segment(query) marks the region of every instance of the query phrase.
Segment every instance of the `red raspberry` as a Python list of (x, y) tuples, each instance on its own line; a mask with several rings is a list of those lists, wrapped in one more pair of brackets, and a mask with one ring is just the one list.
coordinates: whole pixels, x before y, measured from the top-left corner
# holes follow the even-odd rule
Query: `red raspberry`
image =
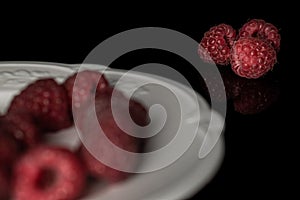
[(133, 120), (137, 125), (142, 126), (146, 126), (148, 123), (149, 122), (148, 113), (144, 106), (139, 102), (132, 99), (130, 99), (129, 106), (129, 112)]
[(1, 166), (0, 167), (0, 200), (5, 200), (9, 199), (8, 196), (9, 198), (10, 190), (10, 178), (8, 174), (7, 175), (7, 170)]
[(258, 19), (253, 19), (251, 20), (245, 24), (243, 26), (239, 31), (239, 36), (240, 38), (249, 37), (255, 37), (268, 41), (276, 51), (279, 51), (281, 37), (278, 30), (273, 24), (265, 22), (264, 20)]
[(15, 200), (22, 200), (26, 199), (35, 200), (59, 200), (57, 199), (66, 200), (70, 200), (77, 199), (83, 192), (85, 185), (86, 177), (85, 170), (80, 161), (73, 153), (68, 150), (56, 147), (41, 147), (34, 148), (28, 151), (16, 164), (14, 171), (13, 190), (12, 195)]
[[(71, 105), (76, 108), (80, 108), (83, 104), (90, 100), (92, 94), (93, 94), (97, 91), (98, 93), (110, 85), (102, 73), (99, 72), (86, 70), (75, 74), (69, 77), (63, 84), (67, 91), (70, 104)], [(76, 84), (75, 82), (76, 79)]]
[(242, 77), (255, 79), (260, 77), (267, 73), (270, 69), (271, 70), (276, 62), (276, 53), (273, 47), (263, 40), (256, 38), (249, 37), (247, 38), (241, 38), (235, 42), (232, 48), (232, 52), (231, 65), (233, 71), (238, 75)]
[[(149, 120), (148, 119), (148, 113), (144, 106), (139, 102), (131, 98), (130, 100), (129, 98), (129, 112), (131, 116), (133, 121), (138, 125), (140, 126), (144, 126), (148, 124)], [(111, 107), (111, 103), (109, 100), (112, 96), (113, 92), (114, 92), (117, 98), (122, 101), (127, 101), (127, 99), (121, 92), (116, 89), (112, 87), (107, 87), (106, 89), (101, 91), (101, 92), (96, 94), (96, 99), (98, 99), (97, 104), (97, 108), (100, 112), (101, 109), (107, 109), (110, 105)]]
[(268, 108), (278, 100), (279, 94), (280, 92), (278, 87), (277, 84), (270, 80), (260, 79), (256, 79), (258, 80), (248, 80), (248, 81), (244, 86), (241, 91), (239, 96), (234, 99), (234, 110), (242, 114), (254, 114), (259, 113), (267, 109)]
[[(117, 146), (125, 150), (133, 152), (141, 152), (141, 140), (137, 138), (131, 136), (122, 131), (117, 125), (113, 117), (111, 107), (111, 90), (107, 90), (107, 91), (96, 96), (95, 105), (98, 121), (100, 124), (103, 131), (111, 142)], [(105, 165), (96, 159), (83, 147), (80, 150), (80, 154), (88, 169), (91, 174), (92, 175), (99, 178), (103, 178), (110, 182), (114, 182), (123, 180), (129, 176), (129, 173), (122, 172)], [(133, 120), (139, 124), (144, 125), (147, 123), (147, 114), (146, 109), (142, 107), (142, 105), (132, 100), (130, 106), (132, 110), (131, 115), (133, 116)], [(136, 161), (128, 161), (125, 155), (121, 155), (117, 154), (111, 149), (104, 149), (105, 155), (108, 159), (112, 159), (118, 162), (119, 165), (128, 167), (132, 169), (137, 165)], [(125, 97), (119, 92), (117, 92), (118, 97), (117, 100), (121, 102), (119, 102), (120, 107), (117, 107), (122, 115), (123, 111), (122, 103)], [(123, 118), (122, 121), (126, 123), (127, 118)], [(99, 133), (95, 132), (93, 133), (89, 133), (90, 135)], [(99, 145), (102, 143), (99, 141)]]
[(42, 130), (49, 131), (56, 131), (68, 127), (72, 124), (70, 112), (68, 104), (66, 92), (64, 88), (56, 83), (54, 79), (41, 79), (43, 80), (38, 80), (28, 86), (18, 95), (14, 98), (9, 108), (9, 112), (22, 112), (26, 113), (31, 114), (38, 125)]
[(18, 142), (17, 141), (8, 131), (6, 127), (7, 125), (2, 123), (5, 121), (1, 120), (0, 121), (0, 162), (1, 166), (3, 164), (10, 166), (15, 161), (19, 154), (20, 149), (18, 148), (20, 147)]
[[(119, 182), (122, 181), (126, 179), (130, 176), (130, 173), (122, 172), (105, 165), (98, 160), (92, 155), (89, 152), (86, 148), (82, 146), (79, 151), (80, 154), (79, 154), (86, 166), (91, 176), (92, 176), (99, 179), (103, 179), (111, 183)], [(113, 159), (114, 154), (112, 153), (108, 153), (107, 156), (112, 156)], [(122, 164), (133, 165), (132, 163), (124, 163)], [(114, 159), (118, 159), (120, 158), (116, 158)]]
[(205, 33), (199, 45), (198, 52), (198, 53), (202, 59), (206, 62), (211, 63), (215, 63), (221, 65), (225, 65), (229, 64), (230, 60), (230, 55), (231, 51), (230, 50), (233, 44), (236, 37), (236, 31), (229, 25), (225, 24), (221, 24), (210, 28), (210, 30)]
[(30, 147), (34, 146), (38, 144), (40, 140), (40, 131), (33, 120), (32, 116), (30, 114), (18, 112), (19, 113), (10, 112), (2, 118), (5, 120), (6, 126), (9, 132), (18, 140), (27, 146)]

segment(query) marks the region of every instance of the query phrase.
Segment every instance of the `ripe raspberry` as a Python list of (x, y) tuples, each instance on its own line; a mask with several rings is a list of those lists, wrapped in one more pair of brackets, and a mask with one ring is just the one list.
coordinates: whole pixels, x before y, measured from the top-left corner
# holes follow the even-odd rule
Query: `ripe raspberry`
[(258, 80), (248, 80), (248, 81), (244, 86), (241, 91), (240, 95), (236, 98), (234, 100), (234, 110), (242, 114), (254, 114), (259, 113), (267, 109), (268, 108), (278, 100), (279, 94), (280, 92), (278, 87), (277, 84), (270, 80), (260, 79), (256, 79)]
[(0, 164), (4, 164), (10, 166), (17, 158), (19, 154), (20, 149), (19, 148), (19, 144), (15, 138), (8, 132), (6, 128), (6, 124), (3, 124), (4, 120), (0, 120)]
[[(149, 120), (148, 119), (148, 113), (144, 106), (139, 102), (131, 98), (130, 100), (129, 98), (129, 112), (132, 119), (136, 124), (140, 126), (144, 126), (148, 124)], [(115, 93), (116, 97), (117, 98), (122, 101), (127, 101), (127, 99), (121, 92), (116, 89), (112, 87), (107, 87), (106, 89), (101, 91), (101, 92), (96, 94), (97, 104), (97, 108), (100, 113), (100, 109), (105, 109), (111, 106), (111, 102), (109, 100), (112, 96), (113, 92)]]
[(86, 177), (85, 170), (80, 161), (73, 153), (66, 149), (55, 147), (47, 147), (39, 146), (41, 147), (34, 148), (28, 151), (16, 164), (14, 171), (13, 190), (12, 195), (14, 200), (22, 200), (26, 199), (35, 200), (49, 200), (66, 199), (70, 200), (77, 199), (83, 192), (85, 185)]
[(63, 84), (67, 91), (68, 96), (70, 104), (71, 105), (76, 108), (80, 108), (83, 104), (90, 100), (92, 94), (97, 91), (98, 92), (102, 91), (104, 89), (109, 86), (109, 84), (105, 77), (99, 72), (86, 70), (75, 74), (69, 77)]
[[(92, 176), (98, 179), (103, 179), (109, 182), (109, 183), (113, 183), (122, 181), (126, 179), (130, 176), (130, 173), (122, 172), (105, 165), (98, 160), (92, 155), (89, 152), (86, 148), (82, 146), (79, 150), (79, 154), (87, 168), (91, 176)], [(114, 155), (112, 152), (107, 154), (107, 156), (112, 156), (112, 159)], [(125, 163), (125, 162), (122, 164), (133, 165), (135, 164), (129, 163)], [(118, 159), (120, 158), (116, 158), (114, 159)]]
[[(113, 90), (109, 90), (96, 96), (95, 105), (98, 121), (103, 131), (109, 140), (117, 146), (127, 151), (134, 152), (141, 152), (141, 140), (137, 138), (131, 136), (122, 131), (118, 126), (114, 120), (111, 108), (111, 91)], [(103, 178), (110, 182), (115, 182), (123, 180), (129, 176), (129, 173), (122, 172), (105, 165), (92, 156), (85, 148), (86, 147), (81, 147), (80, 151), (80, 155), (85, 163), (90, 173), (94, 176), (99, 178)], [(136, 166), (137, 162), (136, 160), (131, 160), (124, 154), (121, 155), (113, 151), (113, 149), (108, 149), (107, 145), (100, 143), (103, 141), (99, 141), (97, 144), (104, 148), (100, 153), (104, 152), (106, 153), (101, 155), (112, 160), (112, 162), (116, 163), (120, 166), (132, 169)], [(147, 121), (147, 113), (145, 109), (142, 105), (132, 100), (131, 107), (133, 109), (131, 113), (133, 117), (133, 120), (142, 125)], [(120, 114), (124, 113), (125, 106), (122, 106), (122, 103), (125, 97), (119, 92), (116, 94), (119, 95), (117, 99), (119, 103), (115, 109), (118, 109)], [(122, 118), (123, 125), (126, 124), (127, 118)], [(100, 134), (96, 131), (92, 133), (89, 132), (90, 136), (91, 134)], [(91, 127), (95, 126), (99, 126), (98, 122), (97, 124), (90, 125)], [(140, 119), (135, 120), (138, 116)], [(127, 130), (132, 127), (127, 127)], [(95, 130), (92, 128), (88, 130)], [(134, 131), (133, 129), (130, 130)], [(84, 135), (84, 129), (83, 132)]]
[(66, 92), (64, 88), (56, 83), (55, 80), (48, 78), (50, 79), (44, 79), (38, 80), (28, 86), (18, 95), (14, 98), (9, 108), (9, 112), (22, 112), (26, 113), (31, 114), (33, 118), (37, 123), (40, 128), (45, 131), (56, 131), (68, 127), (72, 124), (70, 112), (68, 104)]
[(0, 200), (7, 200), (9, 196), (10, 192), (10, 178), (8, 174), (7, 175), (7, 170), (1, 166), (0, 167)]
[(144, 106), (139, 102), (135, 100), (131, 99), (130, 98), (129, 107), (129, 112), (133, 120), (137, 125), (141, 126), (145, 126), (147, 125), (149, 121), (148, 117), (148, 113)]
[(251, 37), (255, 37), (269, 42), (276, 51), (279, 51), (281, 37), (278, 30), (273, 24), (265, 22), (264, 20), (258, 19), (253, 19), (251, 20), (245, 24), (243, 26), (239, 31), (239, 36), (240, 38)]
[(40, 140), (40, 131), (33, 120), (32, 116), (30, 114), (18, 112), (19, 113), (9, 112), (8, 114), (3, 117), (3, 119), (5, 122), (7, 128), (10, 133), (11, 134), (24, 145), (30, 147), (34, 146), (38, 144)]
[(274, 49), (268, 43), (263, 40), (256, 38), (249, 37), (247, 38), (241, 38), (235, 42), (232, 48), (231, 65), (233, 71), (239, 76), (251, 79), (259, 78), (265, 74), (270, 70), (271, 70), (276, 62), (276, 53)]
[(230, 55), (231, 51), (230, 50), (233, 44), (236, 37), (236, 31), (229, 25), (225, 24), (221, 24), (210, 28), (210, 30), (205, 33), (199, 45), (198, 52), (198, 53), (202, 59), (206, 62), (211, 63), (215, 63), (221, 65), (225, 65), (229, 64), (230, 60)]

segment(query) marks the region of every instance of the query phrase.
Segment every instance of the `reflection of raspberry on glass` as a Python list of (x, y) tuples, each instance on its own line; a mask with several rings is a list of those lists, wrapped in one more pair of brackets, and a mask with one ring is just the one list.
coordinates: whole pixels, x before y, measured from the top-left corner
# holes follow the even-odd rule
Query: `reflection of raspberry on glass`
[(228, 97), (232, 100), (235, 111), (236, 111), (242, 114), (254, 114), (259, 113), (267, 109), (278, 100), (279, 94), (279, 86), (278, 82), (275, 77), (271, 75), (258, 79), (249, 79), (240, 77), (235, 74), (230, 70), (223, 70), (221, 72), (224, 83)]
[[(230, 103), (234, 102), (233, 103), (235, 111), (244, 114), (253, 114), (261, 112), (269, 108), (272, 104), (276, 102), (279, 96), (279, 90), (278, 81), (276, 81), (275, 77), (270, 75), (270, 76), (257, 79), (251, 79), (243, 78), (237, 75), (231, 70), (228, 68), (226, 69), (223, 68), (219, 69), (223, 82), (225, 88), (216, 87), (220, 84), (216, 84), (217, 78), (212, 76), (208, 78), (204, 84), (203, 80), (200, 84), (204, 95), (218, 103), (226, 103), (226, 100)], [(222, 99), (221, 98), (220, 91), (225, 89), (226, 93), (226, 99)], [(208, 91), (208, 87), (212, 88), (211, 89), (210, 95)]]
[(275, 80), (264, 79), (258, 80), (248, 80), (244, 85), (239, 95), (235, 98), (233, 103), (234, 105), (234, 109), (238, 112), (242, 114), (254, 114), (259, 113), (267, 109), (278, 100), (280, 91), (279, 92), (279, 87), (277, 83), (273, 81)]
[[(205, 81), (201, 80), (200, 81), (200, 86), (204, 95), (205, 96), (214, 101), (218, 103), (223, 103), (227, 101), (225, 100), (230, 100), (234, 98), (239, 95), (243, 85), (246, 80), (247, 79), (245, 79), (234, 74), (230, 68), (219, 68), (219, 71), (222, 79), (218, 79), (215, 75), (208, 76)], [(222, 90), (225, 90), (226, 94), (226, 98), (222, 98), (221, 93)], [(220, 83), (217, 82), (219, 81), (223, 81), (224, 87), (220, 87)], [(207, 89), (210, 88), (210, 91)]]

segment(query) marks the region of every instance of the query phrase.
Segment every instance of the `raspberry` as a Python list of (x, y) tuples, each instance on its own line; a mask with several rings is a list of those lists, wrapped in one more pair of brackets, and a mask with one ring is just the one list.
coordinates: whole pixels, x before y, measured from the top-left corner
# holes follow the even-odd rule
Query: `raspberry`
[(268, 108), (278, 100), (279, 94), (280, 93), (279, 89), (277, 85), (274, 81), (263, 79), (264, 80), (259, 79), (255, 80), (248, 80), (248, 81), (243, 87), (241, 91), (239, 96), (234, 99), (234, 110), (242, 114), (254, 114), (259, 113), (267, 109)]
[[(141, 140), (137, 138), (131, 136), (122, 131), (117, 125), (113, 117), (111, 106), (111, 97), (112, 89), (110, 89), (96, 96), (95, 105), (98, 121), (100, 124), (103, 131), (109, 140), (117, 146), (127, 151), (134, 152), (141, 152)], [(91, 175), (95, 177), (102, 178), (110, 182), (115, 182), (123, 180), (127, 178), (131, 174), (122, 172), (105, 165), (92, 156), (86, 149), (85, 147), (81, 147), (80, 151), (80, 155), (85, 163)], [(139, 124), (143, 125), (147, 123), (147, 113), (145, 108), (139, 103), (132, 100), (129, 107), (132, 109), (130, 113), (133, 117), (133, 120)], [(111, 149), (103, 149), (105, 153), (106, 158), (111, 159), (119, 165), (128, 167), (132, 169), (137, 165), (136, 161), (129, 161), (125, 154), (120, 155), (116, 153)], [(122, 102), (126, 99), (121, 93), (117, 91), (118, 98), (117, 99), (118, 103), (116, 109), (118, 109), (120, 114), (122, 114), (126, 108), (122, 107)], [(127, 118), (122, 118), (123, 123), (121, 124), (126, 124)], [(101, 145), (101, 141), (97, 144), (105, 148), (105, 145)], [(90, 135), (99, 133), (94, 132), (93, 133), (89, 133)], [(90, 126), (95, 126), (99, 125), (99, 124), (95, 124)], [(88, 129), (92, 131), (94, 129)], [(83, 132), (84, 135), (84, 129)]]
[(14, 98), (9, 108), (9, 112), (22, 112), (26, 113), (31, 114), (34, 120), (42, 130), (47, 131), (56, 131), (68, 127), (72, 124), (70, 112), (68, 104), (66, 92), (63, 86), (57, 84), (54, 79), (44, 79), (38, 80), (28, 86), (18, 95)]
[(4, 164), (10, 166), (15, 161), (19, 154), (20, 149), (18, 148), (20, 147), (18, 142), (17, 141), (8, 131), (5, 123), (3, 124), (4, 120), (0, 120), (0, 164)]
[(241, 38), (235, 42), (232, 48), (231, 65), (233, 71), (239, 76), (251, 79), (252, 78), (254, 79), (262, 76), (272, 69), (276, 62), (276, 53), (273, 47), (263, 40), (256, 38), (249, 37), (247, 38)]
[(18, 112), (18, 113), (11, 112), (9, 113), (3, 117), (3, 120), (5, 120), (6, 126), (9, 132), (18, 140), (26, 146), (30, 147), (34, 146), (38, 144), (40, 140), (40, 131), (33, 120), (32, 116), (30, 114)]
[(205, 33), (199, 45), (198, 52), (198, 53), (202, 59), (206, 62), (211, 63), (215, 63), (221, 65), (225, 65), (229, 64), (230, 60), (230, 50), (233, 44), (236, 37), (236, 31), (229, 25), (225, 24), (221, 24), (210, 28), (210, 30)]
[[(140, 126), (144, 126), (148, 124), (148, 113), (144, 106), (139, 102), (131, 98), (130, 100), (129, 98), (129, 112), (132, 119), (136, 124)], [(96, 93), (96, 99), (98, 99), (97, 105), (97, 109), (100, 111), (101, 109), (105, 109), (111, 106), (111, 102), (108, 100), (112, 98), (113, 91), (117, 98), (122, 101), (127, 101), (127, 99), (121, 92), (116, 89), (112, 87), (107, 87), (106, 89), (101, 91), (100, 93)]]
[[(98, 160), (92, 155), (89, 152), (86, 148), (82, 146), (79, 151), (79, 155), (80, 155), (88, 170), (91, 175), (92, 176), (99, 179), (103, 179), (111, 183), (119, 182), (124, 180), (128, 178), (130, 175), (130, 173), (122, 172), (105, 165)], [(114, 154), (112, 153), (108, 153), (107, 156), (112, 156), (113, 159)], [(127, 163), (122, 163), (125, 164)]]
[(139, 102), (132, 99), (130, 99), (129, 104), (129, 112), (133, 120), (137, 125), (141, 126), (145, 126), (147, 125), (149, 121), (148, 117), (148, 113), (144, 106)]
[(9, 196), (10, 192), (10, 178), (8, 174), (7, 175), (7, 170), (1, 166), (0, 167), (0, 200), (7, 200)]
[[(68, 96), (70, 104), (71, 105), (76, 108), (80, 108), (83, 104), (90, 100), (91, 96), (95, 91), (99, 92), (107, 87), (109, 84), (105, 77), (99, 72), (86, 70), (75, 74), (69, 77), (63, 84), (67, 91)], [(76, 84), (75, 82), (76, 79)]]
[(85, 170), (80, 161), (73, 153), (66, 149), (55, 147), (41, 147), (34, 148), (28, 151), (16, 164), (14, 171), (13, 190), (12, 195), (14, 200), (22, 200), (26, 199), (35, 200), (49, 200), (66, 199), (70, 200), (77, 199), (82, 193), (85, 186), (86, 177)]
[(239, 31), (239, 36), (240, 38), (249, 37), (256, 37), (260, 39), (262, 39), (269, 42), (276, 51), (279, 51), (281, 37), (278, 30), (273, 24), (265, 22), (264, 20), (258, 19), (253, 19), (251, 20), (245, 24), (243, 26)]

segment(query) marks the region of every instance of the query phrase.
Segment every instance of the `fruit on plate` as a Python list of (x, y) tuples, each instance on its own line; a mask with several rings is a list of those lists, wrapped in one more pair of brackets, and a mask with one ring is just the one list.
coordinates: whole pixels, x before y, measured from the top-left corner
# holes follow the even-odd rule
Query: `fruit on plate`
[(98, 110), (105, 109), (111, 106), (111, 103), (112, 95), (115, 95), (114, 99), (115, 98), (116, 98), (120, 104), (125, 104), (126, 101), (129, 101), (129, 112), (130, 116), (135, 123), (140, 126), (144, 126), (148, 124), (149, 120), (148, 115), (148, 113), (144, 105), (143, 105), (138, 101), (132, 98), (128, 99), (122, 92), (118, 90), (113, 87), (108, 87), (105, 89), (98, 93), (96, 93), (96, 100), (97, 104), (94, 104), (97, 106)]
[(210, 63), (215, 63), (221, 65), (225, 65), (229, 64), (231, 51), (231, 48), (233, 44), (236, 37), (236, 32), (232, 27), (232, 26), (225, 24), (220, 24), (218, 25), (213, 27), (208, 30), (210, 31), (205, 32), (203, 37), (199, 45), (198, 52), (199, 56), (201, 57), (203, 61)]
[(53, 132), (61, 129), (66, 128), (72, 125), (71, 116), (68, 104), (66, 92), (63, 86), (59, 85), (54, 79), (50, 78), (46, 79), (41, 79), (34, 82), (29, 85), (24, 89), (23, 89), (19, 95), (15, 96), (9, 108), (8, 112), (23, 112), (31, 115), (36, 122), (38, 126), (44, 131), (49, 132)]
[(1, 118), (0, 121), (0, 165), (4, 165), (4, 164), (10, 167), (17, 158), (20, 152), (20, 150), (18, 142), (10, 133), (8, 129), (7, 131), (7, 126), (3, 120)]
[(7, 168), (2, 167), (0, 163), (0, 200), (7, 200), (9, 198), (10, 192), (10, 178), (6, 169)]
[[(133, 152), (141, 152), (141, 139), (129, 135), (119, 128), (115, 120), (112, 111), (112, 105), (115, 105), (114, 109), (119, 113), (118, 117), (122, 125), (126, 125), (127, 130), (135, 131), (133, 127), (131, 127), (125, 115), (122, 114), (126, 112), (125, 102), (127, 99), (118, 91), (116, 91), (117, 99), (116, 97), (117, 104), (111, 104), (111, 96), (113, 91), (112, 87), (104, 92), (97, 95), (95, 101), (95, 107), (97, 119), (95, 123), (86, 125), (89, 121), (89, 117), (85, 117), (86, 120), (83, 124), (89, 127), (87, 130), (84, 126), (82, 129), (82, 134), (89, 134), (89, 140), (94, 141), (93, 145), (99, 146), (98, 151), (100, 157), (104, 157), (109, 162), (114, 163), (114, 166), (108, 166), (93, 156), (87, 149), (87, 147), (82, 146), (79, 151), (79, 153), (87, 168), (91, 175), (98, 178), (103, 179), (109, 182), (117, 182), (125, 179), (131, 174), (115, 169), (116, 168), (125, 168), (132, 171), (136, 166), (138, 160), (134, 160), (126, 154), (114, 151), (111, 146), (106, 143), (105, 140), (99, 140), (93, 139), (94, 136), (99, 134), (98, 130), (92, 127), (100, 126), (103, 132), (113, 145), (126, 151)], [(131, 100), (130, 102), (129, 111), (134, 121), (141, 125), (146, 125), (147, 121), (147, 113), (145, 108), (141, 104)]]
[(27, 199), (34, 200), (58, 200), (62, 199), (71, 200), (76, 199), (82, 195), (86, 184), (86, 170), (77, 156), (69, 150), (58, 147), (38, 146), (40, 147), (33, 148), (24, 154), (16, 164), (14, 169), (13, 190), (12, 195), (14, 200), (23, 200)]
[(66, 80), (63, 84), (67, 92), (69, 104), (73, 106), (73, 108), (79, 108), (84, 104), (90, 101), (93, 96), (96, 92), (98, 93), (105, 89), (105, 88), (109, 86), (108, 82), (102, 73), (94, 71), (89, 70), (85, 70), (74, 74), (68, 78)]
[[(104, 75), (95, 71), (83, 71), (72, 75), (59, 85), (53, 78), (47, 78), (34, 81), (13, 98), (7, 112), (0, 117), (0, 200), (10, 198), (20, 200), (28, 199), (33, 200), (37, 199), (54, 200), (66, 199), (71, 200), (82, 197), (86, 188), (86, 179), (88, 174), (100, 179), (115, 182), (127, 179), (130, 173), (120, 171), (104, 164), (96, 159), (90, 154), (85, 146), (81, 144), (77, 153), (72, 152), (66, 148), (46, 145), (44, 137), (49, 133), (57, 133), (62, 129), (66, 128), (77, 122), (82, 125), (83, 131), (88, 119), (87, 111), (91, 106), (95, 105), (98, 120), (96, 126), (100, 125), (110, 142), (126, 152), (142, 152), (142, 139), (129, 135), (119, 127), (112, 113), (112, 95), (115, 90), (117, 104), (114, 105), (122, 123), (129, 132), (136, 132), (135, 127), (131, 123), (141, 126), (146, 126), (149, 120), (147, 111), (143, 105), (134, 99), (129, 99), (121, 92), (110, 86)], [(100, 152), (116, 164), (127, 169), (134, 169), (137, 165), (138, 160), (129, 158), (124, 154), (119, 154), (104, 145), (104, 139), (95, 143), (101, 146), (104, 151)], [(97, 134), (96, 130), (91, 129), (90, 134)], [(13, 169), (7, 172), (1, 169)], [(126, 110), (130, 116), (124, 115)], [(127, 120), (131, 117), (132, 121)]]
[(2, 117), (3, 123), (5, 123), (6, 130), (11, 134), (13, 135), (15, 139), (16, 139), (26, 147), (31, 147), (37, 145), (40, 141), (41, 132), (40, 131), (33, 119), (33, 118), (30, 114), (22, 112), (9, 112), (9, 113)]

